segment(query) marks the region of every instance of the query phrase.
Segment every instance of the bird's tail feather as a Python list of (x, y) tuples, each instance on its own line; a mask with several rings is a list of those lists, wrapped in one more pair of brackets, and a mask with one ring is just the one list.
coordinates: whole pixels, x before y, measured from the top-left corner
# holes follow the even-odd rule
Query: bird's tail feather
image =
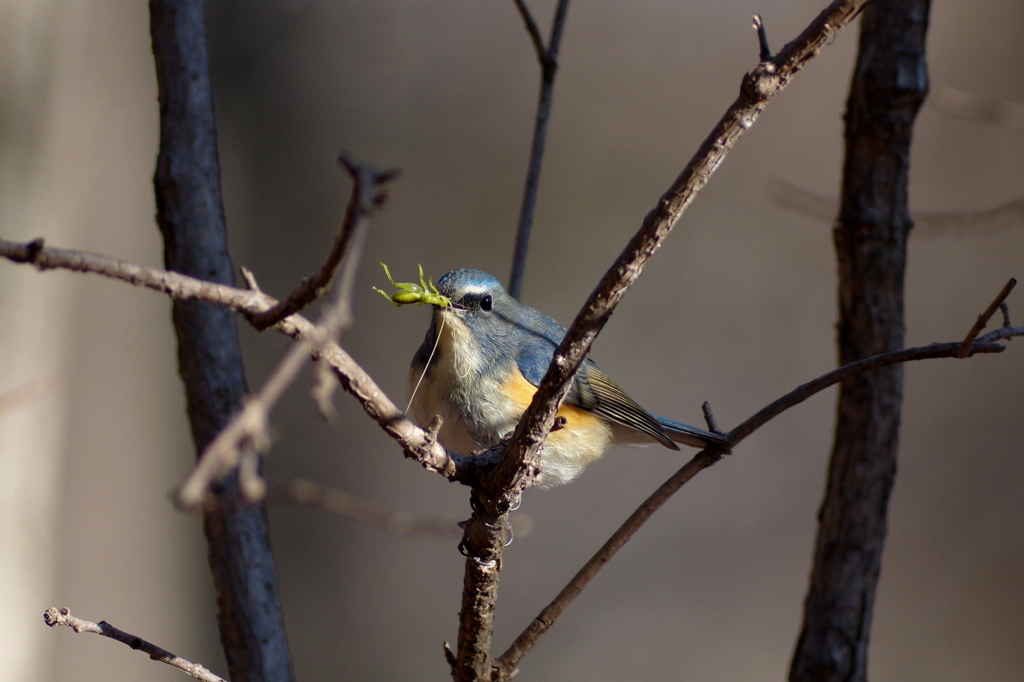
[(700, 448), (711, 446), (724, 447), (727, 452), (732, 443), (728, 438), (687, 424), (658, 415), (653, 415), (659, 423), (665, 432), (673, 441)]

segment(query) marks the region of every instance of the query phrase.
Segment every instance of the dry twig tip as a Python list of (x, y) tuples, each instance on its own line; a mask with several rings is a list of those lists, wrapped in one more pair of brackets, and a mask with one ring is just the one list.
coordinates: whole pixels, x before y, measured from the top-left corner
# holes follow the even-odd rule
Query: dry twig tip
[(1018, 281), (1011, 277), (983, 313), (978, 316), (977, 320), (967, 334), (957, 351), (957, 357), (962, 359), (969, 355), (971, 345), (982, 330), (997, 310), (1003, 309), (1004, 320), (1008, 323), (1004, 326), (1009, 326), (1008, 307), (1005, 307), (1005, 300), (1015, 287)]

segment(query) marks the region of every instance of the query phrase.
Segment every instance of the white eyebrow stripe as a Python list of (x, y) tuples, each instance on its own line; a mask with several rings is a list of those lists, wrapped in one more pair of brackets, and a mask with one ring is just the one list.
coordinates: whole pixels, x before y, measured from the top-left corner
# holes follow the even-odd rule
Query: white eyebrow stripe
[(461, 295), (470, 294), (481, 294), (489, 291), (489, 287), (482, 285), (468, 285), (461, 288), (458, 293)]

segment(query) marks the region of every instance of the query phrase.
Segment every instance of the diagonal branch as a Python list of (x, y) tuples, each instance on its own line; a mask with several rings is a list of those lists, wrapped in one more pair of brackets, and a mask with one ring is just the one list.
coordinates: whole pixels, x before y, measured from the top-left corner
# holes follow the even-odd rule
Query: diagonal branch
[(961, 358), (966, 357), (970, 350), (971, 345), (988, 322), (999, 308), (1004, 305), (1005, 300), (1017, 284), (1017, 280), (1011, 277), (996, 297), (982, 314), (978, 316), (977, 320), (968, 333), (960, 345), (957, 352), (957, 357)]
[(69, 609), (52, 607), (44, 613), (44, 621), (48, 626), (53, 627), (64, 625), (70, 627), (77, 633), (84, 632), (96, 634), (113, 639), (148, 655), (153, 660), (165, 663), (186, 673), (194, 678), (207, 682), (227, 682), (198, 663), (193, 663), (136, 636), (118, 629), (103, 621), (96, 623), (80, 619), (71, 615)]
[(286, 317), (300, 311), (325, 292), (340, 267), (351, 237), (351, 226), (370, 213), (383, 202), (385, 196), (375, 189), (398, 176), (399, 170), (379, 171), (357, 161), (347, 153), (341, 152), (337, 161), (345, 167), (354, 180), (352, 191), (342, 224), (325, 261), (315, 273), (303, 279), (294, 291), (272, 308), (264, 312), (250, 316), (249, 321), (259, 332), (267, 329)]
[[(632, 537), (647, 520), (684, 485), (702, 471), (718, 462), (723, 454), (705, 450), (697, 454), (643, 502), (539, 614), (495, 663), (506, 676), (513, 672), (521, 659), (533, 646), (541, 635), (546, 632), (604, 566)], [(882, 367), (913, 361), (940, 358), (959, 358), (960, 342), (949, 342), (885, 353), (840, 367), (800, 386), (770, 404), (740, 424), (727, 435), (735, 443), (739, 443), (769, 421), (788, 409), (803, 402), (823, 390), (851, 377)], [(1006, 348), (995, 341), (1024, 335), (1024, 326), (999, 329), (972, 343), (965, 358), (976, 354), (1002, 352)]]
[(393, 511), (349, 493), (296, 477), (283, 485), (270, 488), (266, 496), (266, 504), (287, 503), (318, 508), (351, 519), (382, 528), (396, 535), (432, 535), (445, 538), (457, 538), (461, 533), (455, 521), (415, 516), (409, 513)]
[(529, 408), (520, 422), (510, 448), (495, 480), (499, 487), (521, 488), (526, 486), (526, 470), (539, 464), (539, 447), (550, 430), (557, 410), (565, 396), (574, 376), (596, 337), (629, 287), (639, 276), (645, 264), (668, 236), (679, 219), (744, 132), (751, 127), (770, 100), (848, 23), (860, 12), (868, 0), (836, 0), (816, 17), (797, 39), (789, 43), (770, 61), (763, 61), (743, 79), (740, 95), (728, 109), (679, 176), (646, 217), (640, 229), (602, 279), (567, 332)]
[[(294, 344), (255, 396), (250, 397), (242, 408), (203, 451), (192, 471), (175, 496), (176, 504), (185, 509), (197, 509), (207, 495), (212, 483), (237, 468), (244, 458), (265, 454), (269, 449), (268, 417), (271, 410), (305, 365), (313, 347), (323, 349), (350, 320), (352, 281), (371, 215), (383, 202), (382, 185), (394, 177), (394, 173), (383, 173), (344, 156), (340, 159), (354, 179), (353, 190), (343, 223), (329, 261), (336, 263), (320, 270), (327, 283), (341, 267), (341, 280), (334, 303), (326, 307), (317, 325), (299, 344)], [(275, 324), (287, 317), (300, 299), (310, 301), (318, 295), (313, 288), (302, 286), (298, 291), (303, 293), (288, 306), (288, 301), (275, 304), (265, 311), (249, 316), (254, 326), (260, 328), (260, 322)], [(265, 492), (265, 486), (255, 467), (242, 467), (240, 483), (247, 502), (259, 501)], [(256, 288), (250, 274), (246, 273), (250, 280), (250, 288)]]
[(543, 38), (541, 34), (538, 26), (524, 0), (513, 0), (522, 18), (533, 45), (537, 53), (538, 61), (543, 65), (547, 56), (547, 51), (545, 47)]
[[(456, 680), (489, 677), (491, 621), (497, 596), (497, 581), (508, 511), (517, 503), (521, 491), (532, 483), (541, 467), (541, 445), (553, 426), (555, 416), (592, 344), (631, 284), (638, 278), (644, 266), (745, 131), (751, 127), (770, 100), (867, 4), (867, 0), (835, 0), (793, 41), (784, 46), (777, 56), (763, 60), (743, 78), (739, 95), (701, 145), (696, 154), (644, 220), (642, 226), (600, 282), (568, 330), (495, 472), (481, 483), (486, 494), (479, 495), (473, 516), (467, 524), (464, 545), (467, 555)], [(510, 675), (512, 671), (502, 668), (495, 671), (498, 675)]]
[[(45, 246), (43, 239), (22, 243), (0, 239), (0, 255), (13, 262), (31, 264), (41, 270), (64, 269), (76, 272), (97, 274), (161, 292), (174, 300), (202, 300), (245, 314), (258, 313), (269, 309), (278, 302), (266, 294), (215, 283), (94, 253)], [(442, 475), (453, 481), (470, 482), (494, 459), (464, 456), (448, 451), (436, 442), (436, 437), (407, 418), (365, 371), (345, 350), (334, 342), (310, 349), (311, 356), (329, 363), (344, 388), (355, 397), (363, 408), (403, 449), (406, 456), (418, 462), (426, 469)], [(296, 340), (308, 339), (315, 334), (315, 325), (299, 314), (294, 314), (279, 322), (275, 329)]]

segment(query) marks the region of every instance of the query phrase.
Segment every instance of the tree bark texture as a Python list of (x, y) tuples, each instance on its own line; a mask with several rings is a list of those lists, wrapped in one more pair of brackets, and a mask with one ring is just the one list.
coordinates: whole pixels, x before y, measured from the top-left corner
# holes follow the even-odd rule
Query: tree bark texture
[[(233, 284), (233, 267), (227, 250), (226, 227), (221, 194), (219, 162), (205, 32), (204, 3), (200, 0), (150, 0), (151, 33), (159, 90), (160, 120), (160, 148), (154, 180), (159, 228), (163, 237), (167, 269), (218, 283)], [(221, 641), (233, 682), (292, 679), (291, 666), (276, 587), (276, 577), (264, 506), (243, 506), (234, 479), (229, 479), (216, 489), (217, 509), (204, 514), (204, 526), (217, 598)], [(197, 452), (201, 452), (241, 406), (247, 390), (234, 313), (209, 303), (189, 300), (173, 302), (172, 319), (177, 337), (179, 370), (185, 386), (188, 415)]]
[[(451, 672), (454, 682), (468, 682), (494, 679), (498, 673), (493, 669), (492, 644), (494, 613), (504, 545), (505, 529), (509, 523), (507, 510), (502, 513), (492, 507), (477, 491), (472, 491), (473, 516), (463, 524), (465, 532), (460, 549), (466, 557), (460, 623), (455, 663)], [(502, 528), (501, 533), (487, 532), (495, 528)]]
[[(907, 205), (910, 147), (913, 123), (928, 90), (925, 46), (930, 0), (874, 0), (863, 12), (858, 56), (845, 115), (845, 157), (840, 215), (834, 232), (839, 274), (838, 363), (845, 364), (876, 354), (904, 347), (904, 280), (907, 241), (911, 224)], [(887, 508), (895, 477), (902, 394), (902, 365), (894, 365), (848, 379), (841, 384), (834, 443), (825, 496), (821, 509), (810, 586), (805, 605), (804, 620), (790, 669), (790, 682), (865, 681), (869, 633), (887, 526)]]

